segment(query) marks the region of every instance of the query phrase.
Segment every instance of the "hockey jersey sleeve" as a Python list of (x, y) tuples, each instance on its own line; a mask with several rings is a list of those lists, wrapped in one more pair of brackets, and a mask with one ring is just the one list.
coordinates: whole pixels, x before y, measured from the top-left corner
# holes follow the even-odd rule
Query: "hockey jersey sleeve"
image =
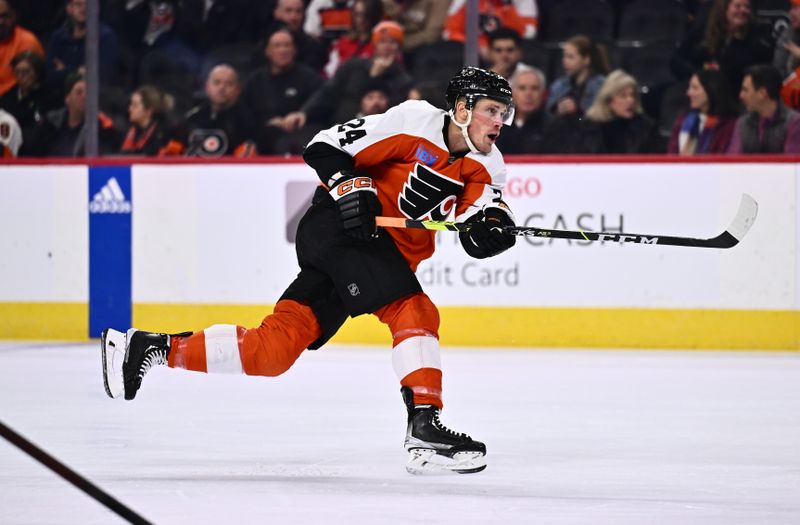
[(506, 211), (513, 220), (513, 216), (503, 201), (503, 192), (506, 182), (506, 167), (501, 153), (494, 146), (490, 155), (468, 155), (468, 159), (474, 161), (472, 164), (473, 168), (469, 170), (470, 174), (466, 177), (463, 191), (457, 203), (455, 211), (455, 220), (461, 222), (467, 220), (482, 210), (492, 207), (499, 207)]
[(386, 140), (404, 133), (409, 108), (413, 110), (413, 106), (407, 102), (391, 108), (385, 113), (356, 118), (321, 131), (309, 143), (324, 142), (347, 153), (352, 157), (357, 157), (361, 151), (374, 144), (382, 141), (386, 141), (383, 157), (380, 161), (391, 159), (396, 152), (390, 145), (394, 142)]
[[(408, 142), (404, 140), (413, 135), (414, 126), (418, 129), (428, 126), (437, 118), (437, 112), (426, 111), (419, 101), (408, 101), (389, 109), (386, 113), (356, 118), (317, 133), (307, 147), (307, 152), (320, 152), (323, 145), (338, 151), (352, 158), (355, 169), (366, 169), (406, 155)], [(312, 165), (318, 172), (323, 179), (323, 175), (317, 167)], [(329, 156), (334, 156), (332, 151)]]

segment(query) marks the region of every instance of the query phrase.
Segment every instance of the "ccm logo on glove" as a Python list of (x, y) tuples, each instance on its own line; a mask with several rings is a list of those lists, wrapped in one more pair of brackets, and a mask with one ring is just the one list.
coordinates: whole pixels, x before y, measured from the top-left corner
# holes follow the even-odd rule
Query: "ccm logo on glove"
[(355, 191), (371, 189), (374, 191), (375, 186), (373, 180), (369, 177), (356, 177), (351, 179), (346, 180), (335, 187), (331, 193), (335, 200), (336, 200), (355, 190)]

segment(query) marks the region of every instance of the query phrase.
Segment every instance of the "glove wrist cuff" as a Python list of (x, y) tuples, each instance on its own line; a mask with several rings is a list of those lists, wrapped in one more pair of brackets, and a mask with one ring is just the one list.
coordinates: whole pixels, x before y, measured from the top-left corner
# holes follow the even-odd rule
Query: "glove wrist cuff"
[(497, 213), (501, 213), (506, 216), (512, 225), (516, 223), (514, 215), (508, 207), (503, 203), (501, 204), (487, 204), (483, 206), (482, 210), (485, 216), (488, 214)]
[(343, 170), (335, 173), (329, 178), (326, 184), (329, 189), (333, 188), (340, 183), (350, 178), (355, 177), (355, 173), (349, 170)]

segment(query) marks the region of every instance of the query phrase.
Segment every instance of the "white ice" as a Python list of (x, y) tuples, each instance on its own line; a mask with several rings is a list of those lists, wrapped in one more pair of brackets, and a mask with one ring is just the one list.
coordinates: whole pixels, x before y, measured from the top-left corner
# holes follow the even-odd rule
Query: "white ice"
[[(415, 478), (404, 471), (405, 412), (386, 348), (333, 346), (305, 354), (289, 372), (278, 379), (209, 375), (159, 368), (148, 374), (136, 401), (110, 400), (103, 391), (98, 344), (65, 345), (0, 342), (0, 419), (155, 524), (263, 523), (268, 524), (488, 524), (800, 524), (800, 353), (558, 350), (444, 349), (445, 424), (488, 443), (488, 468), (480, 474)], [(0, 438), (0, 524), (123, 524), (120, 518)]]

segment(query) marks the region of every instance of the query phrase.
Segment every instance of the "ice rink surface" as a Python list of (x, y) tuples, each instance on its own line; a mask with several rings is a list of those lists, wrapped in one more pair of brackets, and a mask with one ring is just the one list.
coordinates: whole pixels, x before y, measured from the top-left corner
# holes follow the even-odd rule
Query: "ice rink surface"
[[(417, 477), (405, 473), (405, 412), (387, 348), (331, 346), (304, 354), (292, 370), (277, 379), (209, 375), (159, 368), (149, 373), (136, 401), (107, 399), (103, 389), (98, 345), (0, 342), (0, 419), (151, 521), (160, 524), (262, 523), (267, 524), (490, 524), (800, 524), (800, 353), (647, 351), (443, 349), (445, 401), (443, 423), (486, 442), (488, 468), (481, 474)], [(0, 438), (0, 524), (113, 524), (123, 520)]]

